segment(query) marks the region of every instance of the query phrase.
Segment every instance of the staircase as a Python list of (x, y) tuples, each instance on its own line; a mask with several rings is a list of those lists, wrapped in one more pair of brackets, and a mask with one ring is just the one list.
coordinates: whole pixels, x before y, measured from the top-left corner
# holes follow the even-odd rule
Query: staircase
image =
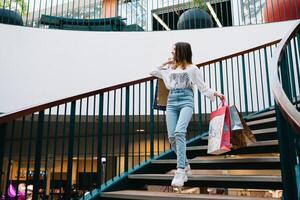
[[(0, 192), (5, 198), (10, 195), (8, 189), (15, 188), (22, 183), (25, 189), (25, 196), (30, 196), (34, 199), (44, 198), (81, 199), (213, 199), (219, 200), (224, 199), (274, 199), (282, 191), (285, 200), (298, 200), (300, 195), (300, 107), (298, 99), (300, 95), (299, 49), (300, 45), (300, 23), (299, 21), (281, 42), (276, 41), (197, 65), (203, 72), (204, 79), (211, 87), (224, 93), (228, 100), (229, 105), (237, 105), (258, 141), (248, 147), (230, 151), (224, 155), (214, 156), (207, 154), (207, 125), (210, 112), (216, 108), (219, 102), (211, 103), (195, 92), (195, 101), (196, 109), (187, 134), (187, 153), (193, 173), (180, 194), (170, 186), (176, 164), (175, 154), (168, 146), (163, 112), (156, 112), (153, 108), (155, 93), (155, 77), (148, 77), (112, 86), (9, 113), (0, 116)], [(268, 191), (263, 198), (257, 198), (255, 192)], [(258, 65), (252, 65), (250, 59), (254, 61)], [(216, 75), (222, 75), (222, 79)]]
[[(181, 194), (162, 191), (169, 187), (174, 174), (174, 170), (176, 167), (176, 160), (173, 151), (161, 158), (153, 160), (147, 166), (128, 175), (128, 179), (121, 182), (113, 188), (101, 193), (101, 199), (197, 199), (269, 199), (273, 198), (261, 198), (221, 195), (195, 194), (190, 194), (189, 190), (197, 188), (223, 188), (225, 191), (230, 188), (278, 190), (282, 190), (280, 170), (279, 151), (278, 145), (275, 113), (274, 108), (260, 113), (252, 115), (246, 118), (247, 123), (257, 138), (257, 143), (253, 144), (246, 148), (235, 150), (219, 156), (207, 155), (207, 136), (203, 136), (189, 142), (187, 146), (187, 157), (189, 158), (193, 174), (185, 184), (185, 188)], [(154, 185), (157, 186), (166, 186), (164, 187), (150, 187)]]

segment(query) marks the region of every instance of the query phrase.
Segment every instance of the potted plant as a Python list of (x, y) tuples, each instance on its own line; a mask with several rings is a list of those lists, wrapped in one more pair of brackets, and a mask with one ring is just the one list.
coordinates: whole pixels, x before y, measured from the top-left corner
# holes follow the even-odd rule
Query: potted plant
[(208, 9), (204, 0), (193, 0), (193, 2), (191, 8), (186, 11), (182, 13), (177, 23), (177, 28), (178, 30), (187, 29), (191, 29), (208, 28), (213, 27), (213, 22), (211, 16), (207, 13)]
[(26, 12), (27, 6), (24, 0), (6, 0), (3, 6), (3, 1), (0, 1), (0, 23), (18, 25), (23, 25), (23, 21), (21, 16), (27, 15), (26, 14)]
[(17, 11), (18, 14), (22, 16), (26, 14), (27, 6), (25, 2), (25, 0), (6, 0), (5, 3), (4, 7), (3, 5), (3, 1), (0, 1), (0, 8), (3, 9), (1, 8), (7, 9), (13, 11)]
[(193, 0), (193, 7), (206, 11), (208, 11), (208, 8), (205, 1), (203, 0)]

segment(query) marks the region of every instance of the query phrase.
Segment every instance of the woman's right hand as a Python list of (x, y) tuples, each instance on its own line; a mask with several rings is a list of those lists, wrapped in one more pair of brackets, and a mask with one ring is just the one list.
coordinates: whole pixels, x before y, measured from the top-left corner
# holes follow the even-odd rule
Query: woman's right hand
[(174, 62), (173, 58), (168, 58), (168, 60), (162, 64), (162, 67), (165, 67), (167, 65), (173, 64)]
[(216, 92), (215, 91), (214, 95), (220, 98), (221, 101), (224, 101), (225, 100), (225, 96), (223, 94)]

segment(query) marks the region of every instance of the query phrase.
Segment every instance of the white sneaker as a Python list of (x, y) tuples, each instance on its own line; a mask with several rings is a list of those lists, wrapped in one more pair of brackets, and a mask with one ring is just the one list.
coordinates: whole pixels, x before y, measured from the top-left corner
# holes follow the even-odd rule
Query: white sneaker
[(172, 181), (171, 185), (174, 187), (181, 187), (184, 185), (184, 181), (185, 183), (188, 179), (185, 172), (185, 169), (182, 169), (178, 168)]
[(187, 176), (191, 176), (192, 174), (191, 168), (189, 163), (185, 168), (185, 172)]

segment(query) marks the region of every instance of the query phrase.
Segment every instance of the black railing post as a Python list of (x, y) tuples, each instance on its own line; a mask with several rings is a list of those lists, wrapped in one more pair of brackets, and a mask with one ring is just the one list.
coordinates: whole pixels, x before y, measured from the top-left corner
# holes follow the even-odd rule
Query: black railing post
[(124, 136), (125, 138), (124, 143), (125, 141), (125, 151), (124, 158), (125, 156), (124, 167), (124, 172), (128, 172), (128, 163), (129, 157), (128, 159), (129, 153), (129, 143), (128, 145), (129, 139), (129, 115), (130, 99), (130, 95), (129, 97), (130, 90), (129, 86), (126, 87), (126, 91), (125, 108), (125, 132)]
[(103, 93), (101, 93), (99, 97), (99, 107), (98, 124), (98, 141), (97, 158), (97, 188), (100, 188), (102, 183), (102, 148), (102, 144), (103, 126)]
[(267, 51), (266, 47), (264, 47), (264, 51), (265, 63), (266, 76), (267, 84), (268, 100), (268, 106), (271, 106), (271, 91), (270, 82), (269, 71), (268, 60), (267, 55)]
[(37, 138), (36, 136), (35, 158), (34, 176), (33, 193), (33, 200), (39, 199), (38, 198), (39, 194), (40, 176), (41, 163), (42, 149), (43, 132), (44, 118), (44, 111), (40, 111), (38, 117)]
[(220, 79), (221, 89), (221, 93), (224, 94), (224, 83), (223, 68), (222, 61), (219, 61), (220, 71)]
[(245, 112), (247, 116), (248, 114), (248, 101), (247, 88), (248, 84), (247, 86), (246, 71), (245, 58), (243, 54), (242, 57), (242, 65), (243, 81), (244, 92), (245, 108)]
[(154, 82), (152, 79), (150, 82), (150, 158), (152, 159), (154, 156), (154, 113), (153, 106), (154, 100), (153, 102), (154, 98)]
[(68, 152), (68, 156), (67, 175), (67, 182), (65, 198), (67, 199), (71, 199), (72, 185), (72, 181), (73, 163), (73, 158), (74, 144), (74, 140), (75, 122), (75, 118), (76, 112), (75, 114), (76, 108), (76, 101), (72, 101), (71, 106), (70, 126), (69, 131), (69, 137)]

